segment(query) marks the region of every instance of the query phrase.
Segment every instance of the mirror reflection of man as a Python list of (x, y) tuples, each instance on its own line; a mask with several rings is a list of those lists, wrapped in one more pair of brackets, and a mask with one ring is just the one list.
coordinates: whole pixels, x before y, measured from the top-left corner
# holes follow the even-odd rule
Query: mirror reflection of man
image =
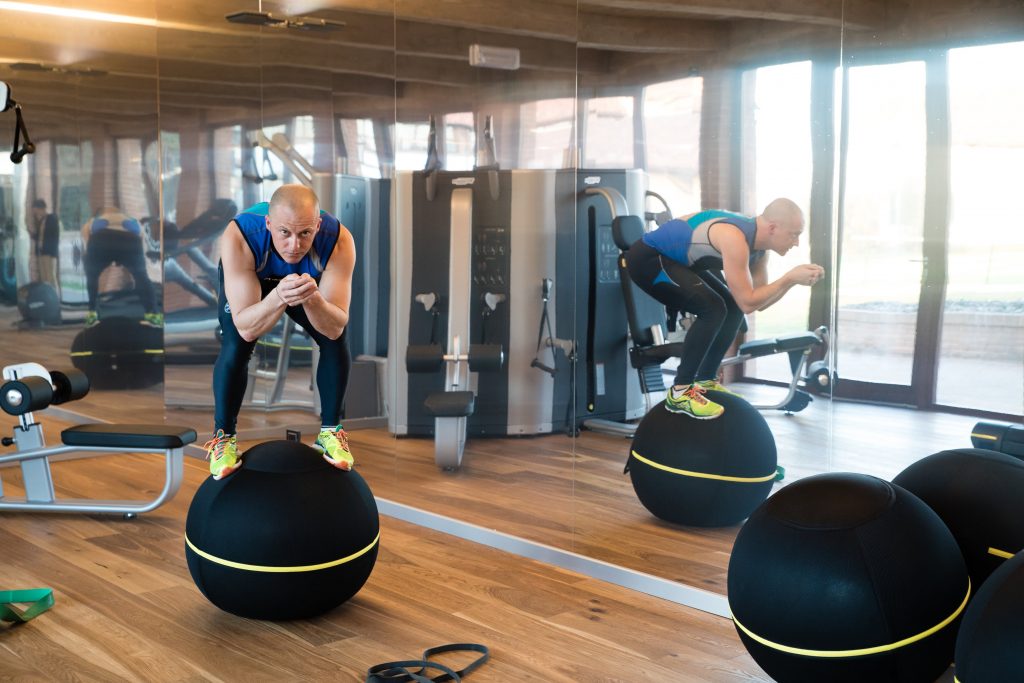
[[(691, 313), (696, 317), (686, 335), (675, 379), (664, 404), (667, 410), (699, 419), (715, 419), (724, 412), (723, 406), (704, 397), (706, 390), (732, 392), (717, 381), (718, 372), (725, 354), (737, 335), (745, 314), (765, 309), (777, 302), (794, 286), (813, 286), (824, 277), (824, 268), (815, 264), (799, 264), (776, 280), (768, 282), (767, 253), (773, 251), (782, 256), (798, 244), (804, 229), (803, 212), (791, 199), (779, 198), (769, 203), (761, 215), (752, 217), (721, 210), (706, 210), (669, 221), (643, 236), (627, 251), (626, 260), (631, 279), (643, 290), (670, 309)], [(717, 274), (724, 270), (724, 282)]]
[(354, 465), (346, 433), (339, 422), (350, 369), (346, 332), (356, 251), (351, 233), (333, 216), (321, 210), (315, 192), (299, 184), (280, 186), (268, 202), (260, 203), (235, 216), (220, 239), (220, 292), (217, 312), (223, 333), (221, 349), (214, 369), (215, 427), (214, 437), (207, 445), (211, 474), (218, 480), (237, 470), (242, 463), (237, 450), (236, 423), (248, 381), (248, 362), (258, 339), (273, 329), (285, 313), (303, 328), (320, 347), (316, 379), (321, 403), (321, 429), (314, 445), (332, 465), (348, 471)]
[(33, 249), (36, 259), (37, 281), (45, 283), (51, 286), (57, 294), (59, 301), (60, 293), (58, 274), (58, 266), (60, 231), (60, 224), (57, 216), (47, 210), (47, 204), (45, 200), (40, 198), (33, 201), (31, 209), (31, 218), (29, 222), (29, 231), (33, 244)]
[(83, 264), (86, 277), (88, 308), (85, 324), (89, 326), (97, 323), (101, 317), (97, 307), (101, 275), (110, 265), (119, 264), (128, 272), (134, 282), (134, 287), (144, 311), (143, 322), (153, 326), (163, 326), (163, 317), (158, 308), (156, 289), (148, 276), (142, 228), (138, 220), (127, 215), (115, 206), (102, 207), (89, 221), (83, 225), (81, 232), (84, 249)]

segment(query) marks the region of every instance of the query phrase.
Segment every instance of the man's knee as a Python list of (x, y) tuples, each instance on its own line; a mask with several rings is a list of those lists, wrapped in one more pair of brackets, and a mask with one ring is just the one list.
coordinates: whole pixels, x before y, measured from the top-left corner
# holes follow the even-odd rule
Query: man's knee
[(686, 307), (687, 311), (697, 316), (699, 319), (721, 323), (725, 321), (729, 313), (729, 309), (723, 298), (709, 288), (705, 287), (700, 287), (695, 289)]

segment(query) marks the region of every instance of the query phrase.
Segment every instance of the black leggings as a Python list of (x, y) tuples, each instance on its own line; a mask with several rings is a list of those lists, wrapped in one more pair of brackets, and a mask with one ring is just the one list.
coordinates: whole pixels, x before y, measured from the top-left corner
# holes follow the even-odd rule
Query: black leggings
[(129, 272), (135, 283), (135, 290), (146, 313), (153, 313), (157, 311), (155, 289), (147, 273), (145, 257), (142, 240), (140, 236), (130, 232), (106, 228), (91, 234), (86, 249), (83, 262), (86, 279), (89, 310), (96, 312), (100, 274), (110, 265), (115, 263), (119, 264)]
[(674, 383), (680, 385), (716, 378), (720, 364), (742, 325), (744, 316), (724, 282), (708, 270), (695, 271), (660, 254), (657, 250), (639, 240), (626, 253), (627, 266), (632, 280), (643, 290), (670, 309), (692, 313), (696, 318), (686, 334), (681, 357)]
[[(237, 417), (244, 399), (248, 378), (248, 364), (257, 341), (245, 342), (235, 327), (224, 293), (223, 274), (221, 269), (218, 305), (218, 317), (223, 333), (220, 351), (214, 368), (213, 385), (215, 404), (215, 430), (223, 430), (225, 434), (235, 434)], [(351, 364), (347, 340), (347, 328), (338, 339), (330, 339), (318, 332), (309, 321), (302, 306), (290, 306), (285, 309), (288, 316), (305, 330), (317, 344), (320, 352), (316, 379), (321, 405), (321, 425), (336, 425), (340, 420)], [(262, 297), (266, 297), (276, 285), (277, 281), (261, 280)]]

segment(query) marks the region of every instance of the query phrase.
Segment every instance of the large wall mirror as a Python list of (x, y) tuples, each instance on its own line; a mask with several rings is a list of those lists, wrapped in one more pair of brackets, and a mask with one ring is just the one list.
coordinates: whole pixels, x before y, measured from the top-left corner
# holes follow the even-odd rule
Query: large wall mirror
[(154, 3), (137, 3), (132, 8), (135, 24), (109, 25), (105, 33), (79, 30), (78, 19), (9, 6), (0, 9), (3, 45), (0, 79), (11, 85), (12, 98), (20, 104), (36, 151), (15, 165), (10, 158), (14, 117), (5, 120), (0, 165), (0, 227), (3, 235), (2, 364), (34, 361), (52, 369), (79, 367), (92, 377), (93, 392), (76, 406), (81, 412), (101, 419), (125, 407), (157, 417), (163, 413), (163, 299), (160, 225), (161, 195), (158, 91)]
[[(643, 2), (624, 0), (292, 3), (214, 1), (93, 7), (118, 14), (58, 17), (32, 3), (0, 9), (0, 79), (13, 85), (37, 150), (17, 166), (8, 160), (11, 119), (0, 118), (0, 233), (3, 263), (0, 362), (102, 363), (86, 412), (101, 418), (144, 409), (210, 432), (212, 368), (218, 352), (218, 239), (236, 212), (266, 200), (282, 183), (306, 183), (353, 234), (358, 255), (348, 340), (353, 362), (344, 417), (358, 465), (377, 495), (404, 506), (721, 594), (737, 525), (698, 527), (663, 522), (641, 505), (625, 467), (636, 422), (664, 399), (674, 360), (639, 363), (629, 349), (681, 342), (692, 322), (623, 287), (619, 242), (706, 208), (757, 216), (773, 198), (788, 197), (802, 208), (806, 226), (797, 246), (767, 262), (771, 280), (802, 262), (822, 264), (827, 277), (746, 318), (721, 380), (752, 403), (772, 434), (783, 469), (772, 489), (824, 471), (856, 471), (887, 478), (935, 451), (966, 446), (978, 420), (1020, 421), (1024, 409), (1024, 283), (1014, 266), (1024, 255), (1024, 239), (1009, 208), (1024, 156), (1024, 130), (1015, 116), (1024, 103), (1024, 11), (1017, 2), (889, 1)], [(252, 361), (240, 437), (257, 440), (316, 425), (315, 347), (301, 329), (283, 325), (262, 339)], [(111, 344), (131, 345), (147, 363), (138, 372), (111, 366)], [(122, 255), (104, 266), (103, 239)]]

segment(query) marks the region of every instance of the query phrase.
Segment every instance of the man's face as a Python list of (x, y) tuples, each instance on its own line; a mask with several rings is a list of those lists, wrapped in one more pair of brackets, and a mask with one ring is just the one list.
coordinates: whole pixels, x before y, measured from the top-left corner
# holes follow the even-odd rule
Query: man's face
[(773, 241), (772, 250), (780, 255), (784, 256), (790, 249), (799, 245), (799, 240), (804, 228), (802, 219), (795, 222), (785, 222), (773, 223)]
[(46, 214), (45, 208), (39, 207), (32, 207), (31, 211), (34, 218), (37, 222), (41, 220)]
[(296, 211), (286, 207), (273, 207), (266, 219), (267, 227), (270, 231), (275, 249), (285, 262), (292, 264), (299, 263), (310, 250), (314, 237), (319, 229), (321, 220), (317, 209)]

